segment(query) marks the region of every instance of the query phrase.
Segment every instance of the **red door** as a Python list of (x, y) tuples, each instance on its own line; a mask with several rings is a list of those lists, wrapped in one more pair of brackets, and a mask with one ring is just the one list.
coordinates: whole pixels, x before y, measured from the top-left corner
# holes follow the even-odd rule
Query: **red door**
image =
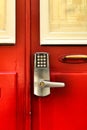
[[(33, 0), (31, 2), (31, 73), (30, 71), (31, 78), (32, 100), (31, 98), (32, 104), (31, 112), (32, 112), (31, 116), (32, 126), (32, 130), (83, 130), (87, 129), (87, 66), (86, 59), (81, 57), (84, 57), (84, 55), (87, 55), (87, 46), (82, 46), (84, 45), (78, 46), (72, 46), (70, 45), (66, 46), (62, 45), (58, 46), (41, 46), (40, 43), (40, 23), (39, 16), (40, 12), (39, 7), (39, 1)], [(63, 82), (65, 83), (65, 87), (61, 88), (51, 88), (51, 94), (48, 96), (44, 97), (40, 97), (33, 94), (34, 82), (34, 55), (37, 52), (45, 52), (49, 53), (50, 57), (50, 69), (51, 81), (58, 82)], [(67, 58), (65, 57), (66, 55), (71, 56), (69, 55), (73, 55), (73, 57), (71, 58)], [(75, 58), (76, 56), (77, 54), (77, 58)], [(81, 56), (80, 58), (78, 57)], [(62, 59), (63, 56), (63, 61)]]
[[(16, 3), (16, 41), (15, 45), (9, 45), (11, 44), (5, 45), (2, 44), (0, 47), (0, 130), (22, 130), (29, 129), (29, 116), (28, 112), (29, 110), (29, 106), (26, 107), (26, 99), (28, 99), (27, 103), (28, 102), (29, 104), (29, 98), (26, 97), (29, 95), (29, 87), (28, 89), (29, 82), (28, 78), (29, 78), (28, 74), (26, 72), (26, 67), (28, 72), (29, 70), (28, 59), (26, 62), (26, 58), (29, 57), (29, 50), (28, 45), (29, 47), (29, 29), (26, 28), (29, 28), (29, 6), (29, 1), (23, 0), (17, 0)], [(25, 5), (28, 4), (28, 7)], [(28, 125), (25, 124), (28, 122)], [(28, 23), (27, 25), (27, 21), (28, 19)], [(26, 95), (26, 91), (27, 89), (27, 93)], [(27, 9), (27, 14), (26, 12)], [(28, 51), (24, 51), (27, 50), (28, 50)], [(27, 37), (28, 35), (28, 39)], [(27, 65), (26, 63), (27, 61)]]

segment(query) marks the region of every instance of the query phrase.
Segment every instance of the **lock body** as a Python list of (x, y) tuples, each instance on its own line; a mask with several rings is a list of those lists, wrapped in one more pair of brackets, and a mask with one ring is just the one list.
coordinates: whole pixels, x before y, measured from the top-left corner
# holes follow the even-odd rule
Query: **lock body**
[(50, 80), (49, 67), (49, 57), (48, 53), (38, 52), (40, 53), (36, 53), (34, 56), (34, 95), (41, 96), (46, 96), (50, 94), (50, 89), (51, 88), (47, 87), (45, 89), (44, 84), (41, 84), (41, 80), (45, 80), (49, 81)]
[(50, 94), (50, 88), (56, 87), (54, 88), (63, 87), (66, 85), (64, 83), (60, 82), (52, 82), (50, 81), (50, 77), (49, 62), (49, 54), (45, 52), (39, 52), (35, 54), (34, 59), (34, 95), (43, 97), (46, 96)]

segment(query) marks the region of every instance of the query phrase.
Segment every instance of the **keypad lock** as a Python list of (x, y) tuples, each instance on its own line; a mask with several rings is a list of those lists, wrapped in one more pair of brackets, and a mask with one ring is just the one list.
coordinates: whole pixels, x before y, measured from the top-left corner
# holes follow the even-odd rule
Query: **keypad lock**
[(66, 85), (64, 83), (58, 82), (50, 82), (50, 77), (49, 62), (49, 54), (45, 52), (37, 52), (36, 54), (35, 52), (34, 59), (34, 95), (44, 97), (42, 96), (46, 96), (50, 94), (50, 88), (53, 87), (63, 87)]
[(38, 54), (40, 53), (36, 54), (36, 67), (39, 68), (46, 68), (47, 66), (47, 54), (42, 53)]

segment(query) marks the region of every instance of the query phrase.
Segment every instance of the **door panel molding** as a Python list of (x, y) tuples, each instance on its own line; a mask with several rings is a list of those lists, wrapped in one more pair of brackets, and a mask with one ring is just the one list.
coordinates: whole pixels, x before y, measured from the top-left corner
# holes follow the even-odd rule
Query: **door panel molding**
[(17, 128), (17, 108), (18, 110), (17, 105), (17, 85), (16, 80), (17, 82), (17, 76), (16, 72), (7, 72), (9, 73), (5, 72), (3, 73), (0, 72), (0, 129), (5, 130), (5, 129), (10, 130), (16, 130)]

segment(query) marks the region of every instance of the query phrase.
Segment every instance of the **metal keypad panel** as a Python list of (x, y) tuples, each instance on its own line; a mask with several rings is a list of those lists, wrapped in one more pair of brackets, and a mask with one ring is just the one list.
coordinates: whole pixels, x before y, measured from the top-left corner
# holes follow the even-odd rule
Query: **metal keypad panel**
[(45, 53), (40, 53), (36, 54), (36, 67), (39, 68), (46, 68), (47, 66), (47, 54)]

